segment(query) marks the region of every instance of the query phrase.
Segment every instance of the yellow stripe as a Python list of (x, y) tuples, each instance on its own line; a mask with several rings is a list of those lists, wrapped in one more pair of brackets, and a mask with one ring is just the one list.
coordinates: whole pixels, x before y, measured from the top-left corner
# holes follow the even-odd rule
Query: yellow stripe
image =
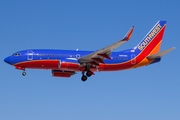
[[(34, 61), (55, 61), (55, 60), (33, 60), (33, 61), (24, 61), (24, 62), (20, 62), (13, 65), (14, 66), (18, 65), (18, 64), (22, 64), (22, 63), (29, 63), (29, 62), (34, 62)], [(56, 61), (57, 61), (57, 60)]]
[[(13, 66), (15, 66), (19, 64), (26, 63), (34, 62), (39, 61), (60, 61), (58, 60), (33, 60), (31, 61), (26, 61), (14, 64)], [(78, 63), (71, 63), (72, 64), (80, 65)], [(64, 62), (66, 63), (70, 63), (71, 62)], [(62, 63), (63, 63), (63, 62), (62, 61)]]

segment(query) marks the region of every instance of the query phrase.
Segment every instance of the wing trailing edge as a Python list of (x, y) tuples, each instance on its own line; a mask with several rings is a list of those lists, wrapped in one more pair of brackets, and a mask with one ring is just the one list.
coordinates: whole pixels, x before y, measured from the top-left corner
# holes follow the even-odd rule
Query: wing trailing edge
[(168, 49), (158, 53), (156, 53), (152, 55), (145, 57), (148, 59), (153, 59), (160, 58), (171, 51), (175, 49), (175, 47)]

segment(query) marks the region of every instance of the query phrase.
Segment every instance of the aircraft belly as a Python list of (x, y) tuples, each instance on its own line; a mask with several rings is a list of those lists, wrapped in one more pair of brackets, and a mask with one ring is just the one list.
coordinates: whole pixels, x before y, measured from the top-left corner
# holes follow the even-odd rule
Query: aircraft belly
[(60, 63), (59, 60), (31, 60), (33, 61), (28, 61), (22, 62), (15, 64), (14, 65), (14, 66), (18, 66), (24, 68), (39, 69), (50, 69), (63, 70), (78, 71), (80, 70), (78, 70), (79, 68), (79, 64), (75, 63), (69, 63), (63, 62), (65, 63)]

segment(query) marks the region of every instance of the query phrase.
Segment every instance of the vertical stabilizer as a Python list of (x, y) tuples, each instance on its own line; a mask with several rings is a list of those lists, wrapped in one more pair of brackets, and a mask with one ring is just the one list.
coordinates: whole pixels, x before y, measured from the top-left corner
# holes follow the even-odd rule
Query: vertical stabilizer
[(166, 21), (158, 21), (156, 24), (143, 39), (135, 48), (137, 54), (139, 54), (143, 52), (143, 53), (145, 56), (154, 54), (159, 52), (160, 47), (164, 32), (166, 25)]

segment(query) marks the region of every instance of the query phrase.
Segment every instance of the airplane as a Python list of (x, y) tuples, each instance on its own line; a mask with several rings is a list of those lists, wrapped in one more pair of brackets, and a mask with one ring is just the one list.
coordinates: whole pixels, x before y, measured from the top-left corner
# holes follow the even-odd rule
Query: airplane
[(140, 67), (145, 66), (159, 62), (163, 56), (174, 49), (175, 47), (159, 52), (164, 32), (166, 25), (167, 21), (158, 21), (155, 25), (141, 41), (138, 45), (132, 48), (125, 50), (117, 52), (111, 52), (115, 49), (121, 45), (129, 40), (135, 27), (132, 27), (130, 29), (123, 39), (120, 40), (115, 43), (104, 48), (96, 51), (91, 51), (69, 50), (64, 50), (42, 49), (32, 49), (16, 52), (12, 55), (4, 59), (5, 62), (15, 67), (16, 69), (23, 70), (22, 76), (26, 75), (25, 69), (52, 69), (52, 76), (57, 77), (70, 77), (78, 72), (82, 72), (81, 80), (85, 82), (90, 75), (95, 75), (94, 72), (109, 71), (117, 71), (131, 69)]

